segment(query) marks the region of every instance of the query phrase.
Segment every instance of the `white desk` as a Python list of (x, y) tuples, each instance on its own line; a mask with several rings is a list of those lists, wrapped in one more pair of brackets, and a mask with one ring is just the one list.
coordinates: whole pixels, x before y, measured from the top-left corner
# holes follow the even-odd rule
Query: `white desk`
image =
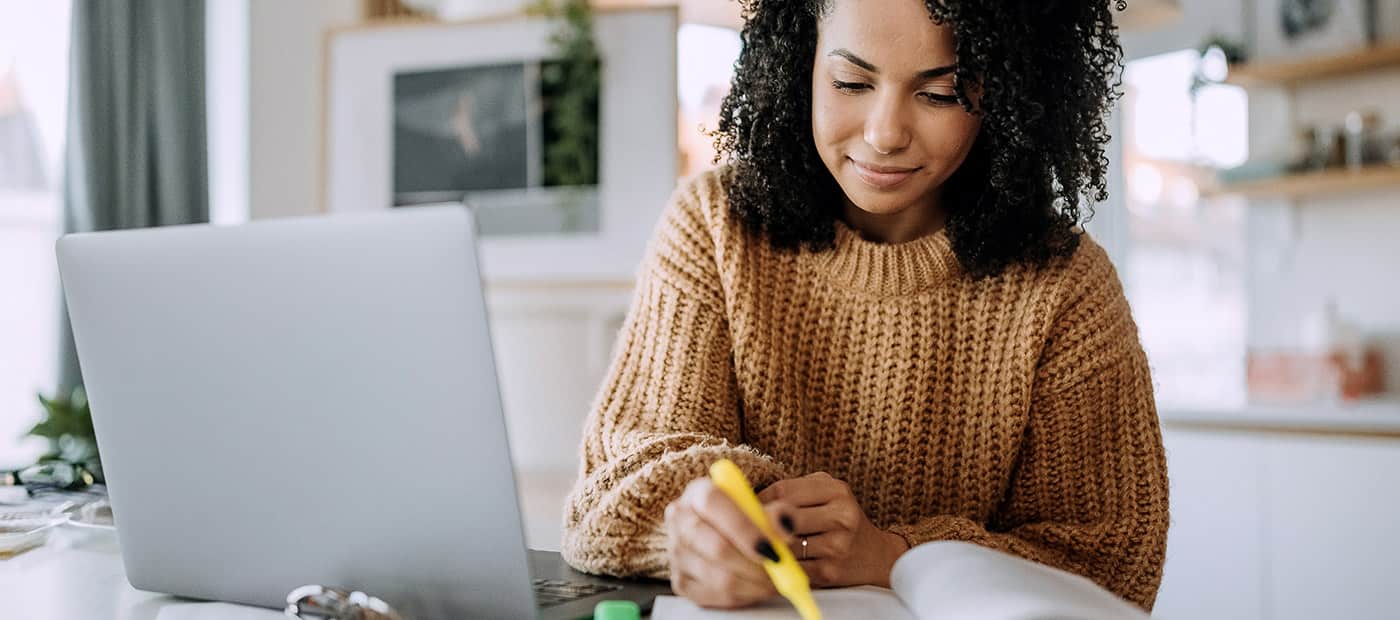
[(53, 530), (48, 544), (0, 562), (0, 617), (27, 620), (87, 620), (91, 619), (136, 620), (270, 620), (285, 617), (280, 611), (222, 603), (201, 602), (137, 591), (127, 583), (114, 533), (65, 525)]
[[(279, 611), (231, 604), (194, 601), (134, 590), (127, 581), (114, 532), (66, 525), (54, 529), (46, 546), (0, 561), (0, 620), (267, 620), (286, 617)], [(558, 551), (564, 498), (572, 481), (572, 472), (518, 472), (527, 543), (533, 548)]]

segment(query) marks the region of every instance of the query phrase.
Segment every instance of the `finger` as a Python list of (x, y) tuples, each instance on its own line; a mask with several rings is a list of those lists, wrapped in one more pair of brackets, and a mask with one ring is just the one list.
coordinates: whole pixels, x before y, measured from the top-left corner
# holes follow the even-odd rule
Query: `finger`
[(679, 513), (681, 506), (678, 501), (673, 501), (666, 506), (664, 513), (664, 529), (666, 536), (666, 541), (668, 557), (673, 560), (677, 546), (677, 535), (679, 530), (679, 526), (677, 522)]
[(666, 508), (664, 512), (664, 529), (666, 536), (666, 554), (672, 591), (680, 596), (685, 596), (690, 580), (687, 574), (683, 570), (680, 556), (679, 527), (678, 521), (680, 506), (678, 502), (672, 501)]
[(733, 607), (768, 598), (777, 592), (769, 578), (760, 566), (734, 552), (732, 562), (717, 562), (708, 558), (701, 552), (690, 546), (690, 537), (688, 533), (678, 537), (677, 554), (673, 570), (678, 572), (682, 577), (684, 591), (679, 593), (704, 606)]
[(800, 561), (799, 564), (808, 577), (809, 583), (812, 587), (821, 588), (834, 586), (836, 582), (834, 572), (834, 563), (830, 560), (809, 560), (805, 561)]
[(764, 510), (771, 524), (776, 524), (775, 528), (784, 541), (790, 546), (796, 539), (796, 522), (793, 516), (798, 509), (781, 500), (764, 505)]
[(677, 509), (675, 518), (677, 554), (683, 571), (700, 581), (713, 581), (715, 571), (735, 573), (754, 579), (767, 577), (760, 564), (738, 550), (720, 533), (690, 507), (682, 505)]
[(693, 580), (677, 569), (673, 567), (671, 573), (671, 588), (676, 595), (689, 598), (688, 591)]
[(703, 579), (696, 579), (688, 584), (685, 596), (701, 607), (717, 609), (734, 609), (744, 607), (770, 598), (775, 594), (746, 585), (741, 582), (725, 581), (707, 581)]
[(834, 478), (824, 472), (819, 472), (798, 478), (781, 480), (770, 485), (759, 495), (760, 500), (766, 503), (783, 499), (792, 505), (800, 507), (818, 505), (832, 501), (844, 495), (851, 495), (849, 487), (845, 482)]
[(674, 533), (675, 527), (675, 519), (680, 506), (679, 501), (671, 501), (666, 507), (663, 514), (663, 522), (665, 531), (670, 538)]
[(730, 589), (735, 592), (758, 593), (766, 591), (771, 585), (771, 580), (761, 566), (741, 558), (735, 563), (719, 563), (692, 549), (682, 539), (678, 561), (681, 574), (686, 575), (690, 588)]
[(797, 535), (814, 535), (828, 532), (847, 531), (853, 532), (859, 527), (862, 516), (857, 505), (853, 502), (845, 501), (838, 501), (810, 507), (798, 508), (789, 512)]
[[(824, 560), (845, 560), (850, 554), (853, 536), (845, 532), (836, 532), (817, 535), (799, 537), (798, 541), (792, 548), (793, 554), (799, 561)], [(805, 548), (802, 544), (805, 539), (806, 543)]]
[(776, 595), (776, 588), (761, 566), (744, 555), (690, 507), (678, 501), (672, 512), (672, 530), (675, 534), (675, 557), (672, 568), (683, 575), (686, 598), (711, 606), (732, 607), (766, 599)]
[(735, 548), (754, 563), (777, 560), (776, 552), (765, 535), (722, 490), (717, 487), (707, 477), (690, 482), (680, 500)]

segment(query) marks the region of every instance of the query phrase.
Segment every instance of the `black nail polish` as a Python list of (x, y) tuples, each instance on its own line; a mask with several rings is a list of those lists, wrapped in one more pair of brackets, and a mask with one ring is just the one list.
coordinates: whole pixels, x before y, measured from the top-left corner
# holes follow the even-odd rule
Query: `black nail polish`
[(773, 562), (779, 562), (780, 559), (772, 545), (766, 540), (761, 540), (755, 547), (757, 552), (764, 557)]
[(789, 534), (795, 533), (795, 526), (793, 521), (791, 517), (787, 515), (782, 515), (780, 518), (780, 523)]

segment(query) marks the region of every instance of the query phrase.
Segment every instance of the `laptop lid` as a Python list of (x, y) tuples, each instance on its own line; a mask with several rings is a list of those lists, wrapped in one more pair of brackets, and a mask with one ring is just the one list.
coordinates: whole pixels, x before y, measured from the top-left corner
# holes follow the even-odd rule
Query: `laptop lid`
[(366, 590), (413, 617), (526, 618), (534, 614), (522, 528), (479, 276), (471, 214), (460, 205), (404, 208), (371, 213), (262, 221), (236, 227), (186, 226), (63, 236), (57, 244), (58, 259), (129, 581), (139, 589), (280, 608), (291, 589), (310, 583)]

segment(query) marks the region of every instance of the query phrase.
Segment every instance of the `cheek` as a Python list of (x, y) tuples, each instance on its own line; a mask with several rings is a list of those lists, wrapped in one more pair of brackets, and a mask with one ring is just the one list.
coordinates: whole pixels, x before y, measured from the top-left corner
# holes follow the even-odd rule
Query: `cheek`
[(925, 131), (926, 143), (930, 145), (930, 151), (944, 157), (952, 159), (961, 159), (970, 149), (980, 130), (980, 119), (968, 116), (962, 116), (954, 118), (943, 119), (930, 125)]
[(974, 117), (966, 123), (962, 137), (961, 152), (964, 156), (971, 150), (980, 134), (981, 123), (980, 118)]
[(812, 111), (812, 129), (815, 140), (819, 147), (843, 141), (848, 137), (853, 125), (859, 128), (859, 115), (850, 103), (841, 101), (830, 94), (822, 93), (814, 95)]

